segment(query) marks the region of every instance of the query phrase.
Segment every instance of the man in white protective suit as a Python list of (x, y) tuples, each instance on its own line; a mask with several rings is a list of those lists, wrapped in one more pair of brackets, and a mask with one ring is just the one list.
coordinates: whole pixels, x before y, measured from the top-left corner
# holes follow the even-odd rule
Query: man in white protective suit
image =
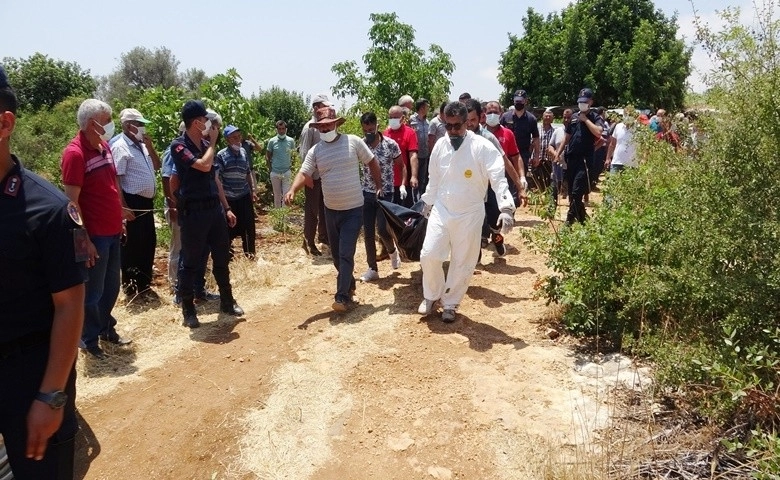
[[(499, 220), (502, 234), (507, 234), (514, 225), (513, 215), (515, 208), (505, 177), (503, 156), (489, 141), (467, 129), (467, 107), (458, 101), (445, 106), (444, 118), (447, 135), (436, 142), (429, 160), (429, 182), (422, 198), (425, 204), (424, 213), (428, 218), (426, 235), (421, 252), (421, 265), (423, 273), (423, 290), (424, 298), (417, 311), (423, 315), (432, 314), (438, 301), (443, 308), (442, 321), (449, 323), (455, 321), (456, 310), (467, 290), (480, 254), (481, 230), (485, 215), (484, 201), (488, 183), (496, 194), (500, 211)], [(449, 257), (450, 263), (446, 280), (442, 265)]]

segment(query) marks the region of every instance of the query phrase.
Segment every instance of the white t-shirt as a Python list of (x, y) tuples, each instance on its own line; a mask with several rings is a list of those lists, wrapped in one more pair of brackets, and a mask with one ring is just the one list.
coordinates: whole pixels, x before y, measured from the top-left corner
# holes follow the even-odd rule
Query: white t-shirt
[(344, 211), (362, 206), (364, 201), (363, 192), (361, 185), (358, 161), (367, 164), (375, 157), (373, 153), (362, 139), (354, 135), (342, 134), (336, 140), (330, 143), (321, 141), (314, 145), (308, 152), (300, 170), (311, 177), (317, 172), (322, 180), (323, 199), (326, 207), (332, 210)]
[(633, 139), (634, 131), (626, 127), (625, 123), (619, 123), (615, 128), (613, 133), (616, 143), (611, 164), (614, 165), (622, 165), (626, 167), (637, 167), (638, 163), (636, 157), (636, 145)]

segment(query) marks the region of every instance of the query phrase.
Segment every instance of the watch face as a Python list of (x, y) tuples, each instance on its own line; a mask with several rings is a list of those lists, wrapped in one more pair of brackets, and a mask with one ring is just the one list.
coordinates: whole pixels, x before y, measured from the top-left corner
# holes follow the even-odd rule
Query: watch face
[(50, 404), (52, 408), (60, 408), (64, 407), (67, 401), (67, 394), (61, 391), (57, 391), (59, 392), (54, 392)]

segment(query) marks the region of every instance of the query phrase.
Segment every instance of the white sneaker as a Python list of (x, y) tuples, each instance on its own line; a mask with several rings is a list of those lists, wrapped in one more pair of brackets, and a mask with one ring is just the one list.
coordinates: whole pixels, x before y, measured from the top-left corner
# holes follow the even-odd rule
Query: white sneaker
[(431, 300), (423, 299), (418, 308), (418, 313), (422, 315), (428, 315), (432, 313), (434, 309), (435, 303), (436, 305), (436, 300)]
[(363, 282), (368, 282), (372, 281), (377, 280), (380, 278), (377, 272), (377, 271), (374, 270), (370, 268), (359, 278)]
[(391, 254), (390, 253), (391, 264), (393, 269), (397, 269), (400, 268), (401, 262), (400, 255), (397, 249)]

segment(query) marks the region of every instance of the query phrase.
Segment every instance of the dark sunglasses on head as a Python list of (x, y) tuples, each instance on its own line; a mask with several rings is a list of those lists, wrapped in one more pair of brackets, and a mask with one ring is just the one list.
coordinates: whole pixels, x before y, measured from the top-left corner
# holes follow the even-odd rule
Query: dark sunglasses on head
[(460, 123), (446, 123), (444, 124), (447, 131), (456, 130), (460, 130), (464, 124), (463, 122), (458, 122)]

